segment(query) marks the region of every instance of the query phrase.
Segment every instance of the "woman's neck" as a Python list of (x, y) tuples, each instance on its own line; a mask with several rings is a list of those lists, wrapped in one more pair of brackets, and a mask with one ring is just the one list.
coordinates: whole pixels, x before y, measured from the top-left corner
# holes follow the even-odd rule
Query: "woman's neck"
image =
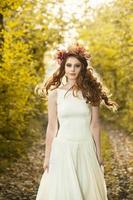
[(70, 87), (69, 88), (73, 86), (75, 84), (75, 80), (70, 80), (72, 81), (69, 80), (66, 84), (66, 86)]

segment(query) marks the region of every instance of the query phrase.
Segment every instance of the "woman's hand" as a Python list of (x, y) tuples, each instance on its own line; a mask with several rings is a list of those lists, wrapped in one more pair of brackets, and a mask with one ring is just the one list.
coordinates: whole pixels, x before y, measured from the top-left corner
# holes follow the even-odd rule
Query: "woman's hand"
[(49, 159), (45, 158), (43, 165), (44, 173), (45, 171), (46, 169), (48, 173), (49, 169)]
[(101, 156), (97, 155), (97, 158), (100, 166), (105, 164), (104, 163), (104, 162)]
[(103, 159), (98, 159), (98, 161), (101, 167), (102, 164), (103, 166), (104, 164)]

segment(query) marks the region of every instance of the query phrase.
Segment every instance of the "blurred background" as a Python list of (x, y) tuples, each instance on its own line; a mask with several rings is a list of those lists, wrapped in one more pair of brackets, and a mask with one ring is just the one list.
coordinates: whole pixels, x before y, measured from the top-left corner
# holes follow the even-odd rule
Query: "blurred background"
[(102, 150), (105, 166), (105, 178), (107, 183), (109, 200), (133, 200), (133, 138), (133, 62), (133, 14), (133, 4), (132, 0), (60, 0), (26, 0), (1, 0), (0, 3), (0, 100), (0, 188), (0, 200), (30, 200), (35, 199), (38, 186), (43, 170), (42, 166), (43, 164), (45, 145), (45, 134), (47, 123), (47, 98), (41, 98), (34, 93), (35, 86), (43, 81), (58, 67), (53, 58), (56, 49), (60, 47), (64, 47), (74, 42), (78, 42), (85, 45), (92, 55), (91, 64), (96, 71), (102, 78), (104, 83), (109, 89), (112, 95), (112, 99), (116, 101), (119, 105), (118, 111), (114, 113), (104, 107), (101, 108), (102, 130)]

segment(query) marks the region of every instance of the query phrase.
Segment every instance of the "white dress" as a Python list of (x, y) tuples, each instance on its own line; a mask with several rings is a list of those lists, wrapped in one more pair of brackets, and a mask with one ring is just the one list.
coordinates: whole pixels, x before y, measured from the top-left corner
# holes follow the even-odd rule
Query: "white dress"
[(49, 168), (49, 172), (45, 171), (42, 176), (41, 179), (36, 198), (36, 200), (107, 200), (107, 189), (104, 177), (104, 173), (98, 162), (96, 155), (96, 148), (92, 134), (90, 129), (91, 111), (91, 105), (86, 103), (82, 95), (81, 91), (78, 92), (80, 98), (74, 97), (71, 89), (66, 95), (64, 99), (64, 96), (67, 90), (58, 88), (57, 91), (57, 114), (59, 122), (59, 128), (56, 137), (53, 139), (50, 157)]

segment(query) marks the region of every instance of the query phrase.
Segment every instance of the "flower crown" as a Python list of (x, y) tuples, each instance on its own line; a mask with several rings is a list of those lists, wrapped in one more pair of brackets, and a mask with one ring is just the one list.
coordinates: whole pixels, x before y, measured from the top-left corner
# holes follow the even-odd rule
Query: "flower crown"
[(91, 55), (87, 52), (85, 48), (77, 43), (73, 45), (68, 47), (67, 50), (62, 49), (62, 50), (57, 49), (57, 50), (55, 57), (56, 61), (57, 59), (58, 64), (62, 64), (61, 63), (67, 55), (75, 54), (76, 56), (76, 54), (82, 56), (80, 57), (84, 57), (86, 60), (90, 59)]

